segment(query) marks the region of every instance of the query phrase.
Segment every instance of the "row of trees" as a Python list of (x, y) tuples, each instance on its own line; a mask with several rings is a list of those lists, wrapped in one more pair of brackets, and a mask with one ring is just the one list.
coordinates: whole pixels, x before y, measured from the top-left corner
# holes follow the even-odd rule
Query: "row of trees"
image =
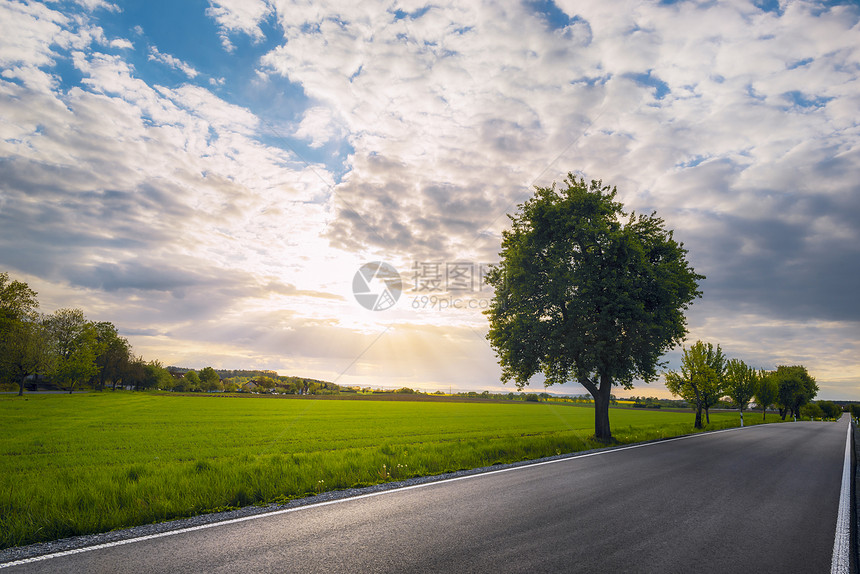
[(127, 339), (121, 337), (113, 323), (88, 321), (81, 309), (61, 309), (52, 314), (40, 314), (38, 308), (37, 293), (24, 282), (12, 280), (6, 272), (0, 274), (0, 383), (15, 383), (21, 396), (28, 380), (35, 376), (71, 392), (86, 385), (99, 390), (120, 385), (142, 388), (156, 385), (166, 372), (159, 363), (146, 361), (134, 355)]
[(273, 376), (259, 375), (251, 378), (245, 377), (235, 377), (225, 380), (225, 390), (234, 390), (242, 392), (250, 392), (268, 394), (313, 395), (332, 395), (340, 393), (340, 387), (333, 383), (312, 379), (290, 376), (278, 376), (275, 372)]
[(740, 359), (728, 359), (723, 353), (719, 345), (698, 341), (689, 348), (684, 348), (680, 370), (665, 373), (666, 386), (672, 394), (681, 397), (696, 409), (695, 428), (703, 428), (702, 413), (709, 423), (709, 409), (728, 396), (739, 410), (743, 427), (743, 412), (753, 399), (764, 416), (767, 409), (776, 404), (783, 421), (789, 413), (795, 418), (801, 414), (801, 407), (810, 403), (819, 390), (814, 379), (803, 366), (778, 366), (774, 372), (752, 368)]

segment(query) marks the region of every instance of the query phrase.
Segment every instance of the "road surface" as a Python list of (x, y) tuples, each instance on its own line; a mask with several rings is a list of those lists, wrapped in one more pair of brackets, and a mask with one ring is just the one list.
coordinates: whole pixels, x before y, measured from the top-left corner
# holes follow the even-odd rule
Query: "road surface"
[(96, 573), (345, 572), (779, 572), (828, 572), (831, 568), (848, 422), (835, 423), (791, 423), (756, 426), (621, 449), (296, 509), (287, 512), (12, 566), (2, 572)]

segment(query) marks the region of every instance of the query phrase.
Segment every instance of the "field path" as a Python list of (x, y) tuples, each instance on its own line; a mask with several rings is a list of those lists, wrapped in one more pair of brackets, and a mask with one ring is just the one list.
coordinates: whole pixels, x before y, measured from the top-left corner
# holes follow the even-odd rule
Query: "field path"
[(792, 423), (755, 426), (642, 445), (311, 506), (236, 522), (11, 566), (3, 572), (207, 572), (644, 572), (826, 572), (831, 567), (848, 423), (846, 417), (839, 423)]

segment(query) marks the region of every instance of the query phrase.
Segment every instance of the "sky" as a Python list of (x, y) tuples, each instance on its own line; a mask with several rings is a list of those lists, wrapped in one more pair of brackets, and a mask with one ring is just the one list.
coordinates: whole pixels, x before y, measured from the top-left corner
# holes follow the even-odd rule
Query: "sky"
[[(74, 306), (95, 321), (112, 321), (143, 358), (177, 366), (264, 369), (351, 385), (450, 391), (504, 391), (495, 354), (487, 342), (485, 309), (493, 293), (481, 281), (489, 265), (496, 262), (508, 216), (539, 187), (561, 182), (568, 172), (614, 186), (627, 210), (660, 215), (687, 249), (704, 295), (688, 309), (689, 344), (704, 339), (758, 369), (802, 363), (820, 384), (819, 399), (860, 400), (860, 12), (857, 2), (789, 0), (653, 1), (602, 0), (289, 2), (285, 0), (0, 1), (0, 270), (36, 289), (43, 313)], [(616, 395), (670, 396), (657, 381)], [(678, 368), (680, 347), (665, 355), (669, 368)], [(576, 383), (548, 390), (584, 394)]]

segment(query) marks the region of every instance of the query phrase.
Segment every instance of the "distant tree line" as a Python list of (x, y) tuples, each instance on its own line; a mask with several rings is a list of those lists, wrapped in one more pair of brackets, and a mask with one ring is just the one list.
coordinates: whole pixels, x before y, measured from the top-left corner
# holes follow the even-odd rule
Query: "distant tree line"
[(39, 314), (37, 293), (24, 282), (11, 279), (4, 271), (0, 276), (0, 383), (17, 387), (19, 395), (23, 394), (26, 385), (40, 383), (71, 392), (84, 387), (102, 390), (120, 385), (143, 386), (149, 378), (157, 376), (158, 363), (148, 363), (133, 354), (131, 346), (112, 323), (88, 321), (80, 309), (61, 309), (51, 314)]
[(40, 314), (36, 292), (23, 282), (12, 279), (3, 271), (0, 275), (0, 387), (16, 388), (21, 396), (27, 386), (66, 390), (70, 392), (85, 388), (99, 390), (124, 388), (135, 390), (155, 389), (182, 392), (208, 392), (223, 391), (292, 394), (331, 394), (339, 392), (338, 386), (332, 383), (299, 377), (283, 377), (272, 371), (215, 370), (211, 365), (198, 371), (176, 367), (165, 367), (158, 361), (147, 361), (136, 355), (127, 339), (119, 335), (117, 328), (111, 323), (89, 321), (81, 309), (61, 309), (51, 314)]
[(779, 366), (773, 371), (752, 368), (740, 359), (728, 359), (723, 353), (719, 345), (698, 341), (689, 348), (684, 348), (680, 369), (665, 373), (667, 387), (673, 395), (683, 397), (696, 411), (694, 427), (703, 429), (702, 414), (709, 424), (709, 410), (728, 397), (739, 411), (743, 426), (743, 413), (753, 399), (764, 416), (767, 409), (776, 406), (783, 420), (789, 415), (795, 418), (804, 416), (838, 418), (834, 406), (841, 414), (841, 407), (825, 401), (811, 403), (819, 390), (815, 380), (803, 366)]

